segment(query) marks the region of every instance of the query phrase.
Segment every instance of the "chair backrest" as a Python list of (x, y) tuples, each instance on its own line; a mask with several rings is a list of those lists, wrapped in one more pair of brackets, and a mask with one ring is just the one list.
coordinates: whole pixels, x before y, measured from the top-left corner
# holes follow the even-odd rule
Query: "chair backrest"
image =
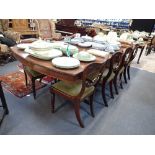
[[(83, 94), (86, 88), (93, 86), (96, 87), (96, 86), (100, 80), (101, 78), (102, 72), (103, 74), (104, 66), (104, 62), (103, 64), (97, 63), (93, 63), (89, 65), (84, 71), (82, 77), (82, 85), (81, 90), (77, 96), (76, 97), (77, 99), (81, 98), (81, 97)], [(89, 80), (89, 77), (93, 75), (94, 75), (96, 76), (92, 79), (94, 80)]]
[(114, 65), (114, 71), (117, 75), (118, 74), (123, 71), (124, 70), (122, 70), (124, 66), (128, 64), (132, 56), (133, 49), (131, 47), (127, 47), (129, 48), (125, 49), (125, 52), (120, 53), (122, 52), (114, 53), (116, 54), (115, 59), (116, 59), (115, 62), (117, 62), (117, 65)]
[(115, 72), (116, 72), (121, 68), (122, 64), (123, 53), (121, 52), (117, 52), (113, 54), (112, 58), (111, 62), (112, 60), (111, 64), (112, 62), (112, 71)]
[(151, 45), (155, 45), (155, 36), (154, 36), (151, 41)]
[(107, 62), (106, 68), (107, 66), (109, 70), (107, 74), (104, 78), (105, 81), (107, 79), (111, 76), (112, 72), (113, 74), (115, 70), (119, 67), (121, 58), (122, 57), (122, 53), (121, 52), (118, 52), (114, 53), (111, 57)]
[(132, 56), (130, 60), (131, 61), (136, 57), (138, 50), (138, 45), (135, 45), (134, 50), (133, 48)]
[(34, 22), (35, 20), (37, 31), (38, 29), (39, 37), (43, 39), (48, 39), (52, 38), (53, 29), (51, 23), (52, 22), (48, 19), (35, 19)]
[[(133, 48), (130, 47), (126, 49), (123, 55), (122, 62), (123, 66), (124, 65), (130, 64), (129, 63), (133, 56)], [(134, 54), (135, 56), (135, 53)]]

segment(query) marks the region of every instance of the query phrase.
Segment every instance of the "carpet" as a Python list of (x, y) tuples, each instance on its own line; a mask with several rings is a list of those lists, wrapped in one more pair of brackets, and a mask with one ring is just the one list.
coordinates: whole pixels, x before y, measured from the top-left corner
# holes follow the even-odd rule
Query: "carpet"
[[(17, 71), (12, 73), (11, 73), (1, 76), (0, 75), (0, 80), (2, 80), (2, 85), (4, 89), (18, 97), (21, 98), (31, 93), (32, 93), (31, 83), (30, 85), (29, 83), (27, 87), (25, 84), (25, 77), (24, 73), (20, 72), (22, 71)], [(45, 86), (47, 85), (43, 83), (40, 83), (40, 82), (36, 80), (35, 87), (36, 85), (36, 90), (37, 90), (44, 87)]]
[[(45, 76), (44, 78), (43, 76), (42, 83), (43, 83), (47, 84), (51, 82), (54, 82), (55, 79), (54, 78), (49, 76)], [(21, 63), (17, 65), (17, 66), (19, 70), (19, 71), (24, 73), (23, 66)]]

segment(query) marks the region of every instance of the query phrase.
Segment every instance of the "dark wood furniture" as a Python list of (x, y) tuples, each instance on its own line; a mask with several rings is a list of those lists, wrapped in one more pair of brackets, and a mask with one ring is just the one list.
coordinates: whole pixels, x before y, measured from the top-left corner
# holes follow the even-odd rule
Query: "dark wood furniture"
[(115, 77), (116, 79), (115, 73), (116, 75), (116, 70), (119, 66), (120, 59), (122, 55), (122, 53), (120, 52), (115, 52), (117, 53), (113, 54), (111, 58), (110, 58), (108, 63), (107, 64), (106, 71), (104, 71), (101, 79), (101, 83), (100, 81), (102, 88), (102, 97), (106, 107), (107, 105), (108, 107), (108, 103), (107, 103), (105, 91), (106, 83), (110, 84), (109, 85), (110, 90), (111, 98), (114, 98), (112, 85), (114, 84), (114, 87), (116, 91), (116, 93), (118, 92), (116, 83), (115, 79), (116, 81)]
[(138, 57), (137, 64), (139, 64), (140, 59), (145, 47), (145, 44), (138, 44), (137, 47), (138, 48), (140, 49), (140, 53)]
[(131, 60), (133, 52), (133, 49), (130, 47), (126, 49), (125, 50), (123, 53), (122, 58), (120, 62), (119, 68), (117, 69), (115, 77), (116, 75), (117, 77), (115, 78), (119, 77), (119, 80), (121, 88), (123, 89), (122, 80), (122, 75), (124, 75), (124, 79), (126, 83), (127, 81), (125, 71), (126, 73), (126, 70), (127, 66)]
[(0, 109), (2, 107), (3, 108), (3, 112), (2, 117), (0, 120), (0, 127), (3, 120), (5, 115), (9, 114), (9, 112), (5, 98), (4, 94), (1, 83), (3, 81), (0, 81), (0, 96), (2, 105), (0, 105)]
[[(68, 83), (61, 81), (58, 82), (52, 85), (50, 91), (52, 95), (51, 101), (52, 109), (53, 114), (55, 110), (55, 94), (57, 94), (63, 97), (68, 100), (72, 101), (73, 105), (74, 105), (74, 109), (76, 116), (77, 119), (79, 123), (82, 128), (84, 127), (84, 125), (81, 119), (80, 114), (80, 103), (86, 99), (87, 98), (89, 98), (89, 102), (88, 102), (90, 106), (90, 110), (92, 117), (94, 117), (93, 104), (93, 97), (95, 89), (95, 87), (100, 79), (101, 77), (104, 65), (104, 62), (103, 64), (97, 63), (93, 63), (91, 64), (85, 68), (82, 74), (81, 80), (76, 81), (73, 83), (68, 82)], [(95, 74), (96, 75), (93, 80), (89, 81), (88, 77), (93, 74)]]
[(83, 26), (79, 26), (79, 27), (74, 25), (75, 19), (64, 19), (60, 20), (57, 24), (56, 22), (56, 29), (57, 31), (62, 33), (63, 36), (67, 35), (71, 35), (77, 33), (81, 33), (81, 35), (85, 35), (87, 34), (86, 29), (87, 28)]
[(123, 75), (124, 73), (124, 78), (126, 84), (127, 82), (126, 73), (128, 76), (129, 81), (130, 79), (130, 66), (133, 60), (136, 56), (138, 49), (138, 45), (137, 47), (136, 45), (132, 51), (131, 58), (130, 56), (129, 62), (128, 60), (125, 64), (125, 69)]
[(146, 49), (146, 56), (151, 53), (152, 49), (154, 49), (155, 51), (155, 36), (149, 41), (151, 42), (148, 41)]

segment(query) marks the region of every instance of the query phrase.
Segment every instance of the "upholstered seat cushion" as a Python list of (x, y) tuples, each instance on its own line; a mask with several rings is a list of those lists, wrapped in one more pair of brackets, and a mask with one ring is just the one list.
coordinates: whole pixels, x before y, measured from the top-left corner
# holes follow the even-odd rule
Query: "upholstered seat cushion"
[(31, 73), (32, 76), (35, 77), (42, 75), (42, 74), (31, 69), (27, 66), (24, 67), (25, 71), (29, 71), (27, 72)]
[[(77, 96), (80, 92), (82, 87), (82, 83), (81, 81), (72, 83), (64, 82), (65, 81), (60, 81), (52, 85), (52, 88), (57, 90), (57, 91), (61, 92), (70, 96)], [(95, 88), (94, 86), (89, 86), (91, 87), (86, 87), (84, 93), (85, 94), (83, 94), (81, 99), (85, 98), (86, 97), (93, 92)]]

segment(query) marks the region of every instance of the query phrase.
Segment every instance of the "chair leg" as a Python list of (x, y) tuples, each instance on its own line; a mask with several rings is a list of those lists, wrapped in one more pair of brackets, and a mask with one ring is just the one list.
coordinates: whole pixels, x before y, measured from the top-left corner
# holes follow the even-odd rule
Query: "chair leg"
[(25, 71), (24, 69), (25, 79), (26, 87), (28, 85), (27, 76), (26, 72)]
[(146, 56), (151, 53), (151, 47), (147, 47), (149, 48), (145, 51), (148, 51), (146, 52)]
[(114, 98), (112, 85), (113, 83), (112, 79), (109, 83), (110, 90), (111, 98), (115, 99)]
[(52, 110), (51, 108), (53, 114), (55, 111), (55, 93), (52, 93), (51, 100), (51, 106)]
[(41, 82), (43, 78), (42, 76), (39, 81), (41, 84)]
[(80, 116), (80, 102), (76, 102), (75, 104), (74, 102), (74, 109), (76, 117), (81, 128), (84, 128), (84, 124), (83, 123)]
[(35, 84), (35, 80), (36, 79), (32, 78), (32, 87), (34, 99), (36, 99), (36, 95)]
[(103, 83), (102, 86), (102, 96), (105, 106), (108, 107), (108, 106), (105, 93), (105, 83)]
[(128, 66), (127, 71), (129, 81), (130, 79), (130, 66)]
[(123, 73), (124, 77), (124, 80), (127, 85), (127, 79), (126, 75), (127, 71), (127, 67), (126, 66)]
[(120, 84), (121, 89), (123, 89), (122, 80), (122, 75), (123, 73), (120, 74), (120, 80), (119, 78)]
[(90, 105), (90, 110), (92, 117), (95, 117), (93, 106), (93, 94), (92, 94), (89, 99)]
[(117, 83), (117, 76), (116, 76), (113, 81), (116, 94), (118, 94)]

